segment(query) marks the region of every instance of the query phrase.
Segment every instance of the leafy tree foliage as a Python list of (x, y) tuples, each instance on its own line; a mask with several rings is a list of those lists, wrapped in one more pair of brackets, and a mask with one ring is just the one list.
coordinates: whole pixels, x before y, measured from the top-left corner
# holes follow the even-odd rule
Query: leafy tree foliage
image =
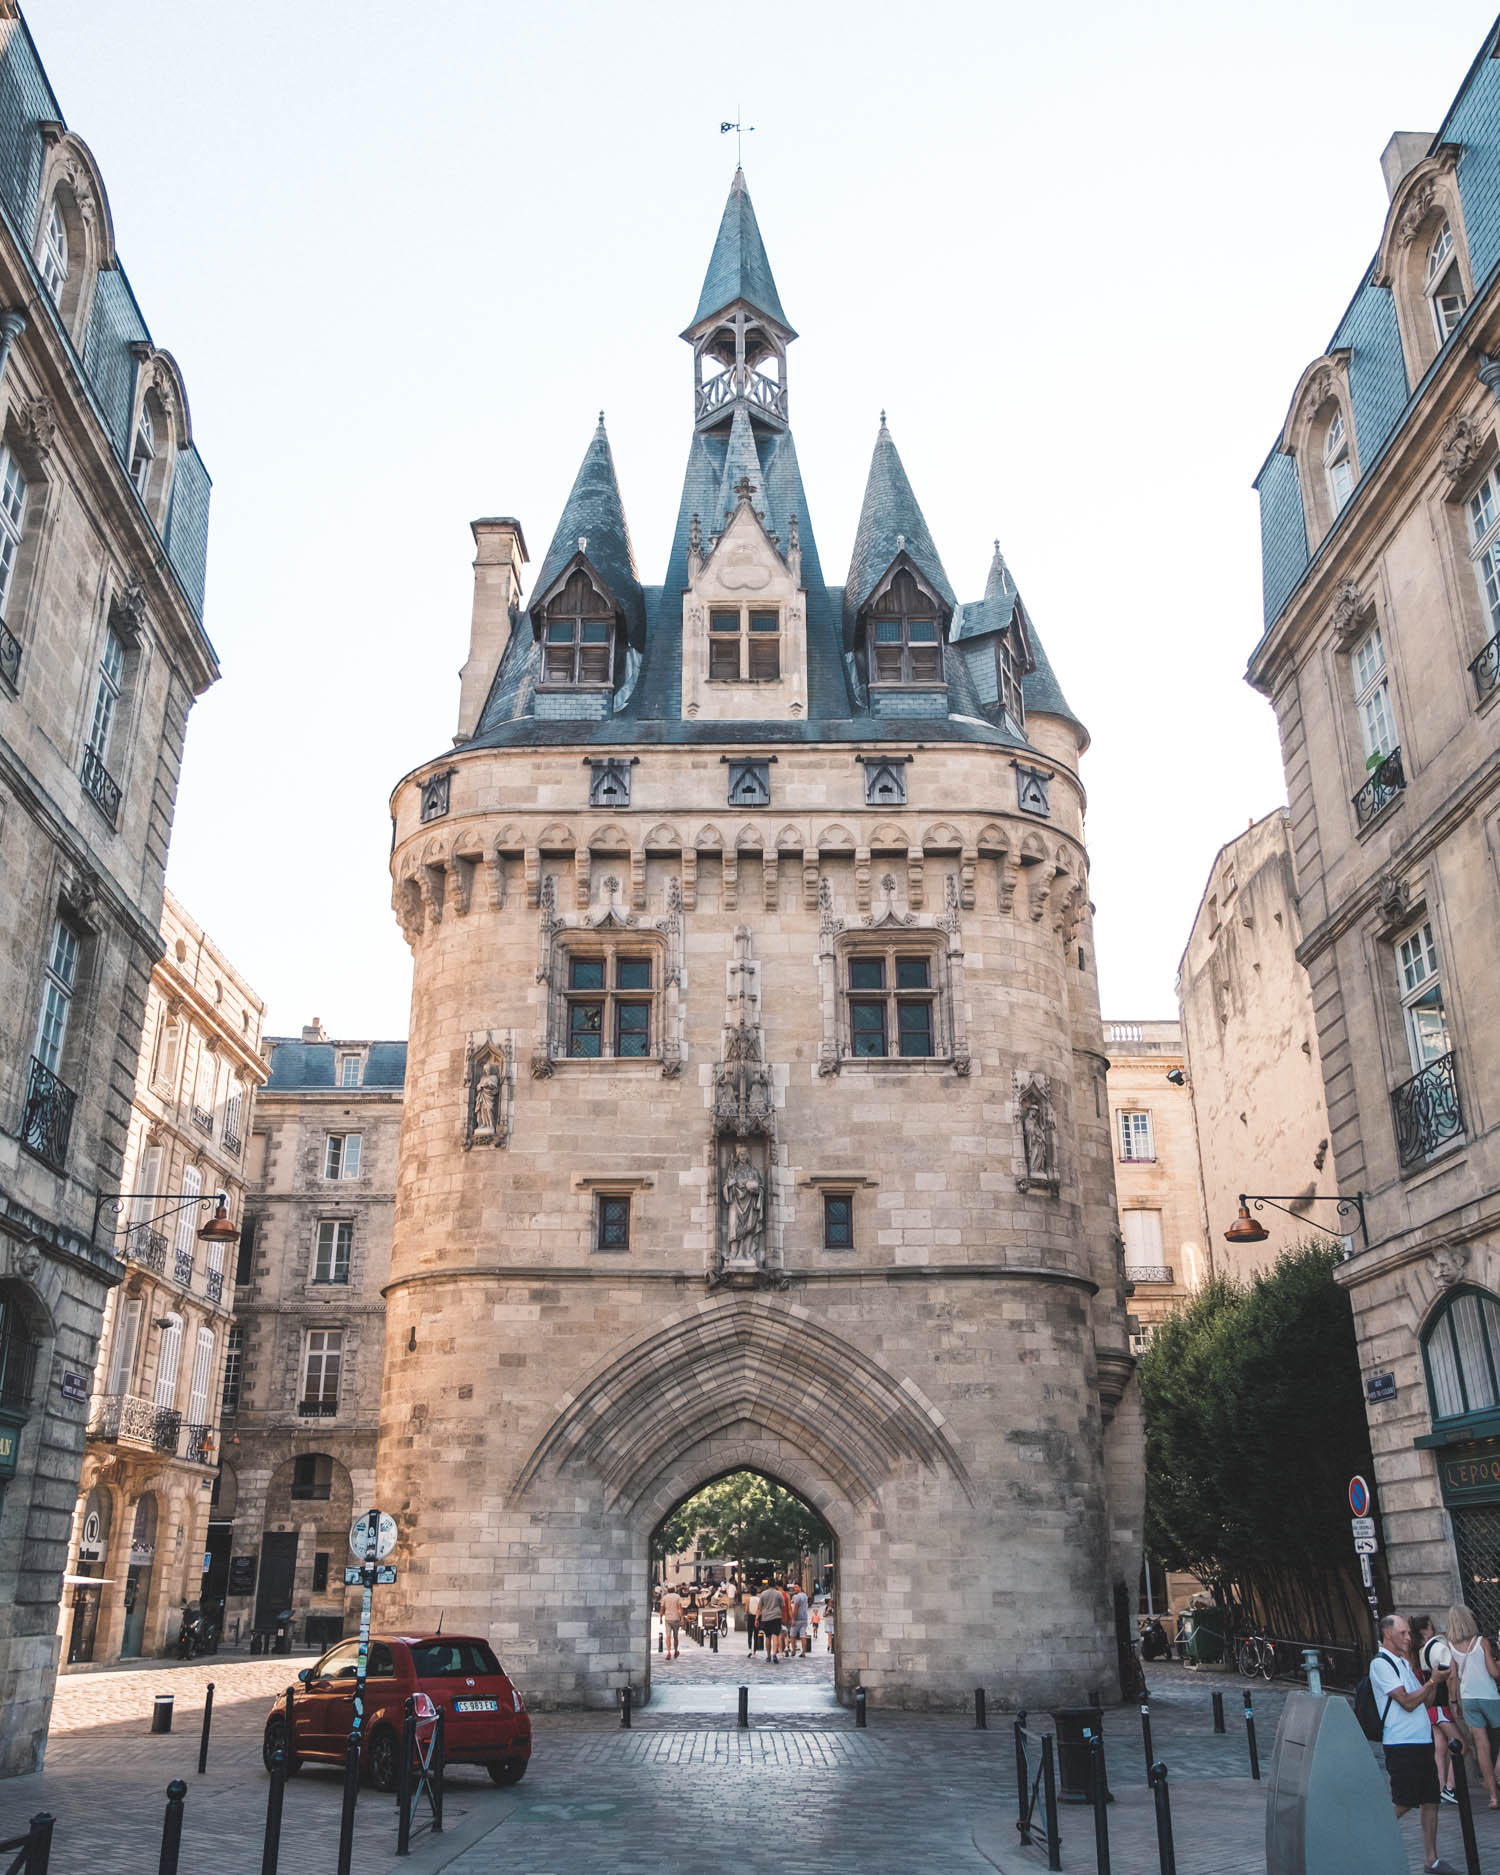
[(1363, 1598), (1350, 1538), (1346, 1486), (1353, 1472), (1370, 1473), (1371, 1458), (1352, 1315), (1347, 1295), (1334, 1279), (1338, 1253), (1324, 1242), (1289, 1251), (1246, 1287), (1217, 1278), (1157, 1328), (1138, 1369), (1147, 1431), (1147, 1545), (1166, 1567), (1197, 1574), (1224, 1604), (1238, 1603), (1248, 1616), (1283, 1638), (1362, 1639)]
[(739, 1470), (717, 1480), (680, 1505), (659, 1527), (654, 1546), (657, 1557), (679, 1554), (697, 1544), (700, 1556), (735, 1560), (742, 1580), (753, 1562), (774, 1564), (783, 1569), (794, 1569), (804, 1554), (823, 1546), (832, 1547), (833, 1538), (824, 1522), (801, 1500), (760, 1473)]

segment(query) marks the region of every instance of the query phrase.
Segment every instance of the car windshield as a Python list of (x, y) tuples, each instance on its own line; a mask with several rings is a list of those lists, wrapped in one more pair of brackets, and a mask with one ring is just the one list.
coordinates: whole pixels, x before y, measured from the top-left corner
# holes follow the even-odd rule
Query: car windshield
[(417, 1678), (494, 1676), (502, 1674), (502, 1668), (488, 1645), (482, 1641), (465, 1639), (436, 1639), (423, 1643), (413, 1643), (411, 1651)]

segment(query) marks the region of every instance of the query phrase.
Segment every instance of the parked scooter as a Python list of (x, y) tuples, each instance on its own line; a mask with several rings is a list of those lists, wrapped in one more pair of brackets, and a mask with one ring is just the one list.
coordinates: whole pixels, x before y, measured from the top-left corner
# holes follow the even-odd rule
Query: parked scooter
[(211, 1654), (217, 1651), (218, 1633), (215, 1624), (203, 1615), (197, 1604), (192, 1604), (185, 1610), (177, 1644), (177, 1658), (182, 1659)]

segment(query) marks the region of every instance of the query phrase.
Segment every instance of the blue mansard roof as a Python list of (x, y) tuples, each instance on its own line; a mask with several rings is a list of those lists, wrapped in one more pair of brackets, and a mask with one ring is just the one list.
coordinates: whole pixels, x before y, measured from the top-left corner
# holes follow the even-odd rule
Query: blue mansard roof
[[(20, 252), (30, 256), (39, 212), (38, 198), (45, 148), (41, 126), (65, 122), (23, 18), (7, 29), (0, 57), (0, 214)], [(128, 469), (130, 444), (129, 425), (138, 364), (131, 348), (151, 337), (122, 268), (118, 264), (99, 273), (81, 359), (75, 355), (75, 364), (124, 472)], [(190, 445), (177, 456), (163, 538), (166, 556), (195, 614), (201, 619), (204, 598), (210, 479), (196, 448)], [(27, 313), (28, 319), (51, 318), (64, 344), (73, 349), (39, 274)]]
[[(715, 424), (693, 430), (663, 583), (639, 586), (623, 504), (602, 423), (594, 435), (533, 589), (533, 600), (548, 590), (586, 537), (588, 559), (625, 607), (638, 602), (643, 627), (631, 633), (624, 677), (601, 718), (581, 718), (537, 710), (541, 654), (531, 630), (516, 630), (508, 641), (470, 746), (553, 746), (657, 743), (764, 744), (829, 741), (970, 741), (1025, 746), (1001, 717), (993, 638), (1019, 619), (1031, 666), (1022, 680), (1026, 708), (1062, 717), (1087, 736), (1066, 703), (999, 552), (982, 600), (959, 605), (882, 414), (845, 588), (826, 584), (792, 433), (739, 398)], [(808, 700), (805, 719), (753, 722), (683, 718), (683, 596), (688, 586), (688, 555), (695, 519), (705, 543), (722, 531), (742, 481), (750, 484), (752, 506), (784, 555), (796, 530), (805, 592)], [(948, 693), (940, 714), (903, 716), (872, 710), (856, 666), (853, 625), (859, 609), (902, 551), (953, 612), (944, 667)], [(737, 171), (695, 324), (739, 298), (784, 322), (742, 175)]]
[[(1428, 151), (1447, 145), (1457, 149), (1456, 184), (1461, 198), (1475, 297), (1441, 348), (1423, 383), (1454, 348), (1472, 345), (1471, 324), (1500, 270), (1500, 25), (1492, 27)], [(1376, 284), (1373, 260), (1330, 339), (1327, 354), (1346, 350), (1356, 454), (1363, 480), (1412, 413), (1423, 387), (1408, 385), (1392, 288)], [(1261, 511), (1264, 625), (1269, 630), (1319, 555), (1309, 551), (1297, 465), (1277, 441), (1255, 480)], [(1338, 517), (1319, 551), (1338, 533), (1343, 516)]]
[(347, 1041), (306, 1042), (296, 1038), (267, 1037), (272, 1054), (265, 1091), (336, 1089), (336, 1055), (364, 1050), (363, 1068), (359, 1088), (340, 1090), (352, 1094), (360, 1091), (393, 1090), (403, 1088), (408, 1044), (404, 1041), (351, 1042)]

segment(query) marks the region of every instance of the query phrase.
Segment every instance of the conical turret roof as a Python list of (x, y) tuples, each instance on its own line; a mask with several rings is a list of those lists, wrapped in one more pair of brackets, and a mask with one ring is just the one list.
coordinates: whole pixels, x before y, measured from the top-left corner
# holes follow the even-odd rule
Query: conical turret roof
[(925, 578), (951, 608), (957, 602), (920, 507), (916, 499), (882, 412), (881, 423), (871, 462), (844, 595), (845, 630), (852, 635), (855, 617), (899, 552), (904, 550)]
[(534, 584), (533, 603), (547, 593), (576, 554), (582, 551), (624, 612), (631, 641), (639, 645), (644, 635), (644, 603), (632, 546), (602, 412)]
[(690, 330), (741, 299), (791, 334), (792, 330), (781, 305), (742, 170), (737, 167)]

